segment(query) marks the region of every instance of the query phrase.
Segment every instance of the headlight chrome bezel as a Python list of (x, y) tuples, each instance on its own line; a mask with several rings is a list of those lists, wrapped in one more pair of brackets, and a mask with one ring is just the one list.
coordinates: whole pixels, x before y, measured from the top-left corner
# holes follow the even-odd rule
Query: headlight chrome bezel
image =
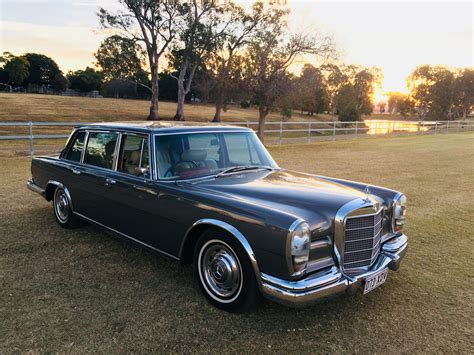
[(405, 222), (407, 203), (407, 198), (403, 193), (398, 193), (395, 197), (392, 204), (392, 231), (395, 233), (400, 233), (403, 231)]
[(291, 226), (288, 233), (288, 243), (287, 258), (291, 276), (296, 277), (304, 274), (306, 271), (309, 259), (311, 244), (311, 232), (309, 224), (305, 221), (301, 219), (297, 219)]

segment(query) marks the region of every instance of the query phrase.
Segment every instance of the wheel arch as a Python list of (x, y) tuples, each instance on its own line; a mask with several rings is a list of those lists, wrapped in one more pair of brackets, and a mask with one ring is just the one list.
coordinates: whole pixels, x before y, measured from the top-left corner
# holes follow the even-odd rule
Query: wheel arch
[(202, 219), (197, 221), (187, 230), (179, 251), (179, 258), (183, 264), (187, 264), (191, 263), (193, 258), (194, 248), (198, 239), (204, 232), (210, 228), (218, 228), (224, 231), (241, 245), (249, 258), (259, 286), (261, 285), (260, 278), (260, 272), (255, 254), (248, 241), (238, 229), (228, 223), (219, 220), (211, 219)]
[(64, 190), (67, 197), (68, 198), (71, 209), (73, 209), (72, 199), (71, 198), (69, 190), (60, 182), (52, 180), (49, 180), (47, 184), (45, 190), (45, 197), (47, 201), (49, 201), (53, 200), (55, 190), (59, 187), (63, 189)]

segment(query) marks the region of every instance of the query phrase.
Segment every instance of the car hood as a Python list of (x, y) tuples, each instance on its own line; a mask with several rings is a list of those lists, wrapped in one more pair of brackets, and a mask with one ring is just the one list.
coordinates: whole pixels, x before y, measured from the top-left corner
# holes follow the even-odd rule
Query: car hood
[(251, 203), (286, 212), (309, 221), (320, 221), (319, 217), (323, 216), (332, 221), (338, 209), (348, 202), (358, 198), (366, 198), (365, 194), (353, 188), (319, 177), (287, 170), (271, 171), (247, 172), (204, 181), (197, 184), (197, 188), (221, 194), (225, 194), (232, 198), (243, 199)]

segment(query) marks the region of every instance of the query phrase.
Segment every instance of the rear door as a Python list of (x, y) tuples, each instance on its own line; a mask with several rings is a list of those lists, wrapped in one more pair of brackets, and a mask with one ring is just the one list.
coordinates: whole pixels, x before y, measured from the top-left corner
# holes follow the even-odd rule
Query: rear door
[(73, 199), (73, 206), (75, 211), (100, 223), (105, 224), (110, 213), (111, 206), (107, 203), (106, 198), (107, 193), (106, 184), (107, 174), (115, 168), (117, 151), (117, 144), (119, 135), (117, 132), (101, 131), (92, 131), (88, 133), (83, 159), (83, 163), (76, 173), (76, 178), (78, 183), (75, 189), (75, 196)]

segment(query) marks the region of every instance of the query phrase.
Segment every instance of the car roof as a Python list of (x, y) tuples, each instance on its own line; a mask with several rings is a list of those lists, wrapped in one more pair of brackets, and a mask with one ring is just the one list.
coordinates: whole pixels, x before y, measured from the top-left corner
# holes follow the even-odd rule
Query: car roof
[(245, 127), (197, 122), (156, 121), (119, 121), (117, 122), (109, 122), (89, 124), (77, 127), (80, 129), (93, 129), (116, 130), (121, 130), (145, 133), (156, 133), (163, 134), (184, 133), (207, 132), (230, 131), (252, 131)]

